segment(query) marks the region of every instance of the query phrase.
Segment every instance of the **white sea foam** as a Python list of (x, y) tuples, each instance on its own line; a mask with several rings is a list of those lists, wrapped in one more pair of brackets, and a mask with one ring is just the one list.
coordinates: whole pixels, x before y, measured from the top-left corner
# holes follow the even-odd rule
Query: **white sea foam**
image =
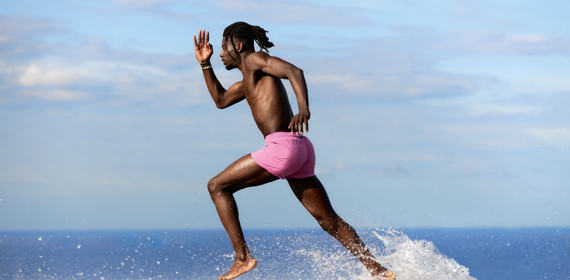
[[(469, 269), (459, 264), (454, 260), (440, 253), (433, 243), (425, 240), (413, 240), (398, 230), (389, 230), (378, 230), (361, 233), (361, 235), (371, 234), (377, 242), (367, 244), (371, 250), (380, 262), (395, 273), (398, 280), (476, 280), (469, 275)], [(312, 276), (316, 279), (355, 280), (368, 280), (372, 278), (361, 263), (346, 251), (341, 250), (327, 251), (307, 243), (305, 247), (293, 252), (301, 258), (312, 263), (313, 271)]]
[(397, 280), (421, 280), (425, 279), (434, 280), (474, 280), (475, 278), (469, 275), (469, 269), (459, 264), (454, 260), (440, 253), (433, 243), (425, 240), (412, 240), (406, 235), (399, 231), (393, 230), (378, 230), (372, 232), (378, 239), (382, 241), (385, 247), (382, 252), (378, 257), (381, 263), (385, 264), (393, 270), (397, 276)]

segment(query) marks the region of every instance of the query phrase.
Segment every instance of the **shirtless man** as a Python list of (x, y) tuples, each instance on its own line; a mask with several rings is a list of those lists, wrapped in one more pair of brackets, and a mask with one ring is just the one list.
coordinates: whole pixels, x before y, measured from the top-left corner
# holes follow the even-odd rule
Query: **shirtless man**
[[(208, 189), (221, 221), (230, 238), (235, 254), (235, 260), (229, 271), (218, 278), (222, 280), (232, 279), (254, 268), (258, 263), (250, 253), (245, 241), (239, 219), (237, 205), (232, 194), (244, 188), (261, 185), (280, 179), (286, 179), (295, 195), (323, 229), (331, 235), (363, 263), (373, 276), (379, 279), (395, 279), (393, 273), (382, 266), (365, 246), (353, 228), (338, 216), (332, 207), (324, 187), (314, 173), (315, 156), (312, 144), (303, 133), (308, 131), (308, 121), (310, 116), (307, 87), (302, 70), (287, 62), (263, 52), (274, 45), (268, 40), (265, 29), (242, 22), (237, 22), (224, 29), (220, 57), (227, 70), (237, 68), (243, 73), (243, 80), (225, 89), (215, 76), (210, 60), (214, 50), (209, 42), (209, 32), (202, 30), (194, 38), (196, 57), (201, 66), (208, 90), (217, 107), (221, 109), (228, 107), (245, 99), (249, 105), (254, 119), (266, 142), (266, 146), (258, 151), (241, 157), (208, 182)], [(289, 80), (297, 99), (299, 113), (294, 116), (281, 78)], [(262, 50), (256, 52), (253, 44), (255, 40)]]

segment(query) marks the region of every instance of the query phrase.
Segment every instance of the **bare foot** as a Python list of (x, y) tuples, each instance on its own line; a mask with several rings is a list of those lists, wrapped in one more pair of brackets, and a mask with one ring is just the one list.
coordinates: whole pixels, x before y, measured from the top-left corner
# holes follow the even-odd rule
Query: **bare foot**
[(377, 261), (373, 258), (366, 258), (368, 259), (363, 259), (361, 260), (365, 266), (370, 272), (374, 278), (374, 279), (381, 280), (395, 280), (395, 276), (393, 272), (387, 269), (383, 266)]
[(229, 271), (224, 274), (219, 276), (218, 279), (221, 280), (226, 280), (233, 279), (251, 270), (256, 267), (257, 263), (256, 259), (252, 258), (250, 258), (243, 261), (236, 260), (233, 264)]
[(382, 280), (394, 280), (396, 279), (394, 274), (393, 272), (389, 270), (379, 274), (375, 279)]

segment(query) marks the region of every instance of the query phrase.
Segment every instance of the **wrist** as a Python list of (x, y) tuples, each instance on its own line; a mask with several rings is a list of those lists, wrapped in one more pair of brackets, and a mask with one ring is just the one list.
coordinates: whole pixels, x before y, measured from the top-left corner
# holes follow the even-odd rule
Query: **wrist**
[(212, 68), (212, 66), (209, 60), (204, 62), (199, 62), (200, 65), (202, 70), (207, 70)]

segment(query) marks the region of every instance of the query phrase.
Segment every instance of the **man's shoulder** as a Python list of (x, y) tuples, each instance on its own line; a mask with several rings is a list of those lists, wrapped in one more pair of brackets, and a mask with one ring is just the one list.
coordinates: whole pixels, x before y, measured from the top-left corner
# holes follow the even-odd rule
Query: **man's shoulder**
[(247, 56), (246, 61), (248, 61), (248, 60), (255, 63), (256, 62), (264, 61), (271, 57), (269, 54), (263, 51), (256, 51), (258, 52), (254, 52)]
[(270, 56), (267, 52), (263, 51), (260, 50), (260, 51), (253, 52), (252, 55), (263, 57), (270, 57)]
[(267, 63), (267, 62), (270, 57), (270, 55), (265, 52), (261, 51), (256, 51), (258, 52), (254, 52), (247, 56), (245, 60), (245, 66), (251, 70), (255, 71), (259, 70), (264, 67)]

